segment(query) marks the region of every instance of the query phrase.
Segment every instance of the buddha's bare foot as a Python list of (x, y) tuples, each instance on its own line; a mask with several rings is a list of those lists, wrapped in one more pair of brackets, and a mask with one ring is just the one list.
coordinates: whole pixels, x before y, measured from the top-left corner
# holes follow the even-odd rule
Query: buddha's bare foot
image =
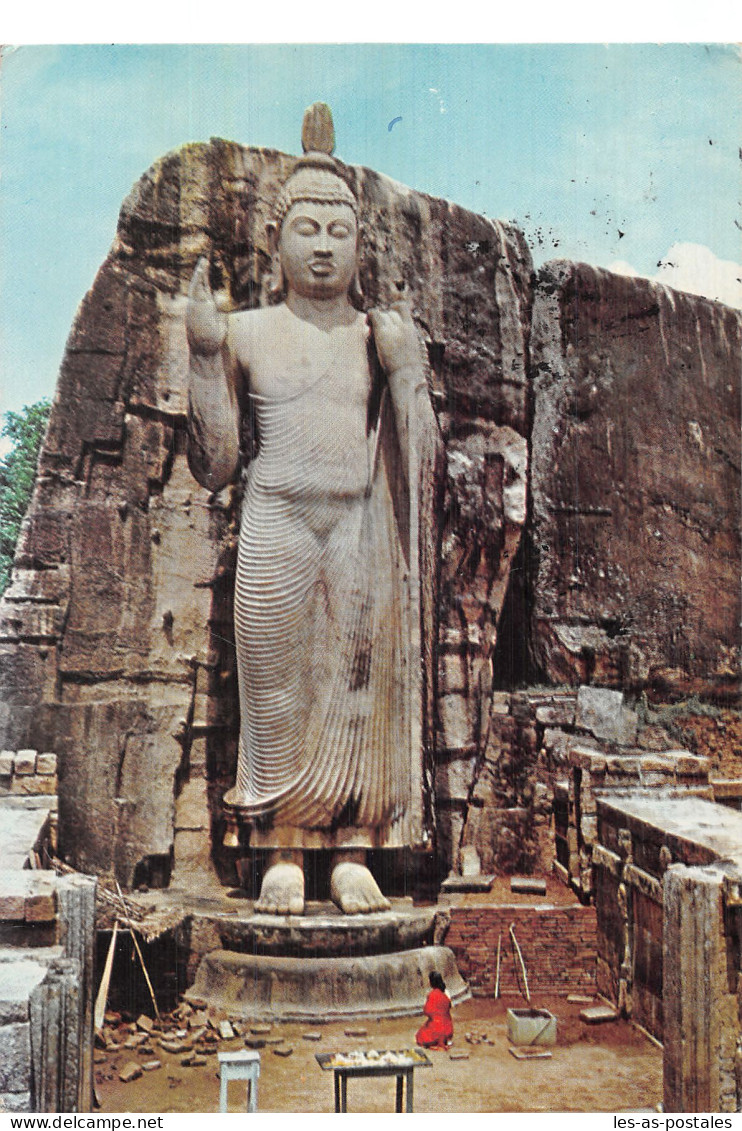
[(331, 899), (345, 914), (360, 914), (388, 910), (391, 904), (383, 895), (370, 871), (365, 865), (349, 861), (342, 861), (334, 867), (331, 879)]
[(255, 905), (255, 911), (275, 915), (302, 915), (304, 911), (304, 875), (302, 869), (295, 863), (280, 861), (269, 867), (263, 878), (260, 895)]

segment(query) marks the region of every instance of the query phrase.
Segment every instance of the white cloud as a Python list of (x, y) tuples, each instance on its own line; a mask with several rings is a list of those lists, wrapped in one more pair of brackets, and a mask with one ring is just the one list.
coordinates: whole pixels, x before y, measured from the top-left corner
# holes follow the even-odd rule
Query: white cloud
[(609, 265), (608, 270), (615, 274), (626, 276), (637, 276), (640, 274), (628, 261), (618, 260), (613, 262)]
[(655, 280), (677, 289), (702, 295), (742, 309), (742, 265), (718, 258), (707, 246), (691, 243), (675, 243), (661, 261)]
[[(730, 260), (719, 259), (707, 246), (686, 242), (679, 242), (672, 245), (660, 261), (658, 271), (651, 279), (674, 289), (700, 295), (742, 309), (742, 265)], [(625, 261), (615, 261), (607, 268), (612, 272), (623, 275), (641, 275), (639, 271)]]

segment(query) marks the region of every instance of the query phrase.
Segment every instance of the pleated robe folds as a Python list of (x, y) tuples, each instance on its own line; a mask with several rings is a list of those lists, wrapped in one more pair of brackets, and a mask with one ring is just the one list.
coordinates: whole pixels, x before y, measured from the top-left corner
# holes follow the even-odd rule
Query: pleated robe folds
[[(235, 591), (235, 619), (241, 718), (236, 786), (227, 799), (252, 826), (252, 847), (387, 847), (425, 844), (430, 835), (425, 793), (427, 735), (431, 715), (435, 546), (420, 554), (421, 524), (428, 540), (435, 526), (434, 495), (440, 440), (426, 387), (411, 396), (408, 451), (401, 451), (389, 388), (379, 392), (368, 430), (368, 480), (365, 492), (354, 497), (317, 491), (311, 467), (338, 442), (331, 417), (310, 432), (303, 423), (303, 399), (315, 393), (315, 386), (282, 401), (253, 396), (260, 452), (249, 466), (243, 503)], [(321, 381), (342, 381), (341, 367), (322, 375)]]

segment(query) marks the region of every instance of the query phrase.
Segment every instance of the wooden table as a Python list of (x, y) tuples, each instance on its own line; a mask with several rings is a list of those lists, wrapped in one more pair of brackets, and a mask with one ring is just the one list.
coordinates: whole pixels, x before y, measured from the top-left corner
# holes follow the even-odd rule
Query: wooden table
[[(350, 1077), (373, 1077), (396, 1076), (396, 1095), (395, 1112), (413, 1112), (414, 1081), (413, 1076), (415, 1067), (431, 1067), (431, 1062), (421, 1050), (402, 1050), (395, 1054), (400, 1060), (396, 1063), (381, 1063), (377, 1060), (368, 1058), (368, 1053), (360, 1055), (364, 1058), (353, 1063), (332, 1063), (334, 1056), (347, 1057), (348, 1054), (334, 1054), (330, 1053), (314, 1054), (322, 1070), (332, 1070), (334, 1074), (334, 1100), (336, 1113), (347, 1113), (347, 1082)], [(403, 1096), (407, 1101), (403, 1109)]]

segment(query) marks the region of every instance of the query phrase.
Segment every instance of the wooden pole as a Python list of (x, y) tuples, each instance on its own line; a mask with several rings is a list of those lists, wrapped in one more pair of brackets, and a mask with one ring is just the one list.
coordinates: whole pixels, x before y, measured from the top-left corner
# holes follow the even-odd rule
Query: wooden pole
[(526, 969), (522, 954), (514, 932), (514, 924), (510, 924), (509, 932), (519, 959), (524, 981), (526, 1001), (530, 1004), (530, 993), (528, 985)]
[[(133, 925), (130, 929), (132, 940), (140, 962), (150, 994), (155, 1012), (156, 1018), (160, 1016), (156, 999), (152, 985), (136, 935)], [(125, 914), (130, 918), (125, 900), (118, 881), (116, 881), (116, 887), (124, 909)]]
[(501, 954), (501, 950), (502, 932), (499, 932), (498, 938), (496, 964), (496, 973), (495, 994), (494, 992), (495, 999), (499, 999), (500, 985), (500, 976)]
[(103, 974), (94, 1007), (94, 1028), (99, 1031), (103, 1025), (110, 983), (116, 940), (119, 924), (116, 918), (105, 962)]

